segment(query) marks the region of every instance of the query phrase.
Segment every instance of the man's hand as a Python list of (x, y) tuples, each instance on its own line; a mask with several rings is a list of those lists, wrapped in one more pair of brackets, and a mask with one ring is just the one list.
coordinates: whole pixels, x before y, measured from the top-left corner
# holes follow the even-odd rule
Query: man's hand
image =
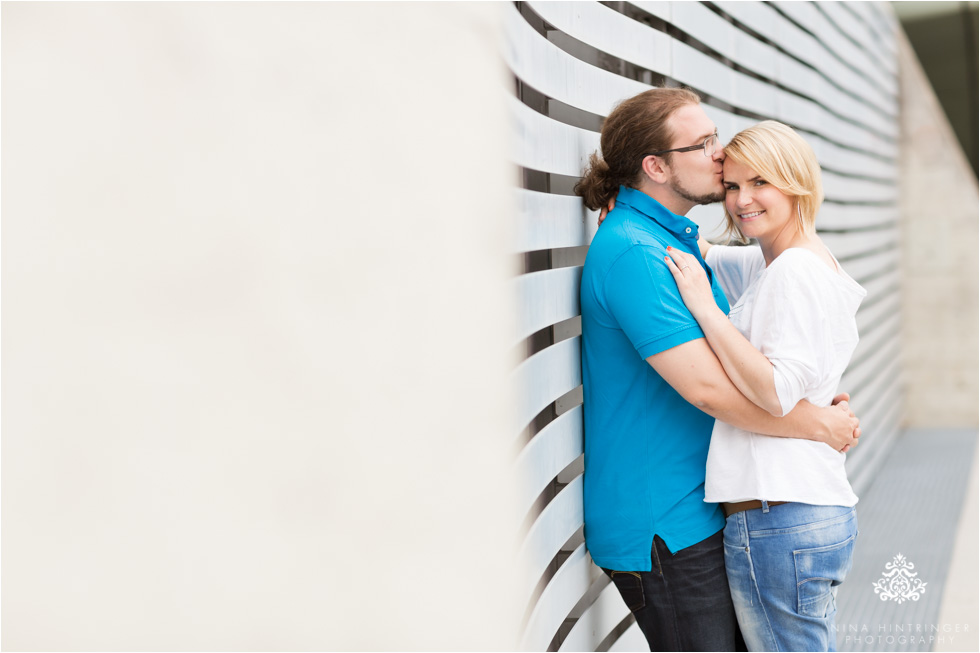
[(846, 392), (834, 397), (832, 406), (820, 409), (818, 426), (819, 440), (838, 451), (846, 452), (858, 444), (860, 433), (859, 420), (851, 409), (848, 403), (849, 396)]
[[(841, 393), (833, 398), (832, 405), (844, 408), (846, 409), (850, 417), (857, 419), (856, 415), (850, 408), (848, 403), (850, 398), (849, 393)], [(849, 444), (839, 451), (845, 453), (858, 444), (859, 444), (858, 439), (861, 434), (861, 430), (859, 426), (854, 429), (852, 434), (854, 441), (853, 445)]]

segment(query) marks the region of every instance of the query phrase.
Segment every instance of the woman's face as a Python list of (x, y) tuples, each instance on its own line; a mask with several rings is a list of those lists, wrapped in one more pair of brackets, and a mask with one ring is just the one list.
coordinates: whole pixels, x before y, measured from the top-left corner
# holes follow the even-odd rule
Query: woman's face
[(761, 241), (771, 241), (793, 223), (796, 206), (795, 198), (785, 194), (762, 178), (752, 169), (730, 158), (725, 160), (723, 168), (723, 183), (725, 190), (725, 204), (729, 214), (733, 216), (743, 235), (747, 238), (755, 238)]

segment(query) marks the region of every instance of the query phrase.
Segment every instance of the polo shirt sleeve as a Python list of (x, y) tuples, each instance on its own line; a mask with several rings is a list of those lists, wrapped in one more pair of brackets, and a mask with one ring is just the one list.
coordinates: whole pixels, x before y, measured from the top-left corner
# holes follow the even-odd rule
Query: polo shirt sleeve
[(705, 336), (684, 303), (672, 275), (664, 260), (665, 252), (652, 246), (634, 245), (614, 263), (606, 277), (604, 287), (608, 310), (618, 323), (642, 359), (684, 343)]
[(753, 322), (765, 325), (760, 350), (773, 364), (775, 390), (784, 416), (791, 411), (802, 398), (826, 376), (833, 359), (834, 346), (832, 329), (827, 310), (826, 293), (836, 291), (828, 286), (826, 276), (813, 268), (811, 264), (824, 265), (815, 259), (811, 262), (806, 256), (789, 250), (776, 259), (770, 266), (764, 285), (759, 290), (756, 308), (752, 316)]

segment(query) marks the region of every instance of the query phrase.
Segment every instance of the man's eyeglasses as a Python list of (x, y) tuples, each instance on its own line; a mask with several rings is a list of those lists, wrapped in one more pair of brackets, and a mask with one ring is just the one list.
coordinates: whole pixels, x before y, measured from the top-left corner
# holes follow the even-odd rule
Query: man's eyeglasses
[(679, 148), (664, 150), (649, 153), (644, 156), (649, 156), (653, 155), (657, 156), (672, 152), (686, 152), (702, 150), (705, 157), (712, 156), (719, 142), (718, 133), (717, 131), (705, 139), (702, 144)]

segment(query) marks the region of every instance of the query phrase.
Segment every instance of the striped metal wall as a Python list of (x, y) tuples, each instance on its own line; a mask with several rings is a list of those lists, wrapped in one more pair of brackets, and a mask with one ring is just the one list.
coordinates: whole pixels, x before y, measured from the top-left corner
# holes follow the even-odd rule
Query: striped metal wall
[[(596, 228), (595, 218), (571, 192), (591, 153), (598, 149), (602, 120), (619, 101), (654, 86), (687, 86), (699, 92), (723, 139), (762, 119), (776, 119), (797, 129), (814, 148), (822, 165), (826, 198), (817, 222), (818, 232), (848, 271), (869, 293), (857, 316), (861, 340), (841, 384), (862, 420), (863, 442), (848, 458), (848, 471), (859, 495), (898, 427), (901, 409), (898, 171), (898, 95), (895, 20), (886, 3), (800, 2), (520, 2), (507, 7), (505, 57), (517, 83), (511, 106), (516, 138), (514, 160), (522, 170), (522, 186), (515, 190), (520, 219), (514, 250), (524, 258), (524, 273), (514, 281), (521, 316), (512, 340), (524, 357), (513, 379), (521, 397), (512, 432), (520, 451), (518, 464), (526, 513), (522, 555), (528, 566), (522, 598), (526, 603), (522, 647), (532, 650), (638, 650), (646, 643), (614, 588), (591, 562), (584, 545), (582, 496), (583, 434), (580, 350), (579, 286), (585, 253)], [(717, 205), (697, 208), (689, 215), (710, 235), (720, 232), (721, 208)]]

